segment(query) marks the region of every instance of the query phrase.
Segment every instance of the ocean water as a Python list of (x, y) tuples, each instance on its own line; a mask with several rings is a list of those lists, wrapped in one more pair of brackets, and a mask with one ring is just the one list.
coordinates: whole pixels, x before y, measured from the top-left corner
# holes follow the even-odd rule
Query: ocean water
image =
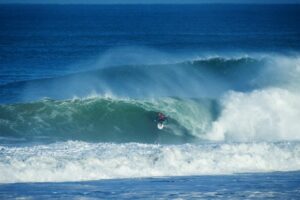
[[(300, 90), (300, 5), (216, 5), (0, 5), (0, 199), (7, 199), (99, 199), (197, 199), (201, 198), (208, 199), (298, 199), (300, 195)], [(158, 112), (164, 113), (168, 118), (165, 128), (158, 130), (156, 119)]]

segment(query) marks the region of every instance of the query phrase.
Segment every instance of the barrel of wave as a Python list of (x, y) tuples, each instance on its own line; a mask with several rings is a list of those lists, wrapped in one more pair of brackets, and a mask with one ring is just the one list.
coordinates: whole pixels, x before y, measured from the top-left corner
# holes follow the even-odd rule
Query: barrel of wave
[[(153, 143), (157, 142), (166, 143), (178, 143), (191, 142), (195, 137), (193, 134), (195, 130), (202, 131), (203, 127), (199, 126), (194, 119), (196, 113), (202, 111), (196, 101), (169, 98), (158, 100), (147, 100), (117, 99), (96, 97), (88, 99), (79, 99), (59, 101), (46, 99), (42, 101), (21, 104), (3, 105), (0, 107), (1, 111), (1, 136), (8, 137), (23, 138), (30, 139), (45, 138), (49, 140), (78, 140), (100, 142), (130, 142)], [(159, 111), (163, 112), (168, 116), (169, 120), (168, 126), (162, 130), (157, 129), (156, 116)]]

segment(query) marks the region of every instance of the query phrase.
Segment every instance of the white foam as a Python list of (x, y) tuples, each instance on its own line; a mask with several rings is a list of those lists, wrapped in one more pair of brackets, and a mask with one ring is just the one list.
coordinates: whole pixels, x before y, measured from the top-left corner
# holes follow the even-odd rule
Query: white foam
[(166, 146), (158, 145), (149, 145), (133, 143), (125, 144), (119, 144), (72, 142), (65, 142), (46, 145), (42, 145), (27, 147), (0, 147), (0, 183), (23, 182), (71, 181), (93, 180), (119, 178), (192, 175), (223, 174), (246, 172), (260, 172), (300, 170), (300, 143), (264, 143), (210, 144), (193, 145), (191, 144)]
[(300, 95), (283, 89), (272, 88), (272, 89), (259, 90), (248, 93), (230, 92), (223, 101), (223, 109), (220, 117), (217, 121), (213, 123), (212, 131), (206, 135), (208, 138), (214, 140), (255, 141), (270, 141), (293, 140), (300, 140)]

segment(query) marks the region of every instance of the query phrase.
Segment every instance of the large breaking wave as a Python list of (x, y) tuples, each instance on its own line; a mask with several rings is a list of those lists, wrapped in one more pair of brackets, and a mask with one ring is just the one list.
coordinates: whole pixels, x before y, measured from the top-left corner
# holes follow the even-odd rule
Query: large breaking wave
[[(199, 142), (204, 140), (221, 141), (267, 141), (300, 140), (299, 129), (300, 109), (300, 95), (282, 89), (270, 88), (263, 90), (256, 90), (249, 93), (231, 92), (219, 101), (210, 99), (190, 99), (168, 98), (141, 100), (134, 99), (106, 98), (95, 97), (84, 99), (77, 99), (60, 101), (47, 99), (37, 102), (6, 105), (0, 105), (0, 136), (5, 137), (15, 137), (30, 140), (46, 140), (50, 141), (69, 140), (78, 140), (98, 142), (131, 142), (154, 143), (174, 143)], [(168, 117), (168, 122), (165, 129), (158, 131), (156, 119), (158, 112), (164, 112)]]
[[(106, 67), (92, 71), (84, 72), (53, 78), (12, 83), (0, 86), (1, 97), (0, 114), (0, 182), (71, 181), (133, 177), (216, 174), (248, 172), (263, 172), (300, 170), (300, 124), (300, 60), (297, 55), (283, 56), (271, 54), (267, 55), (230, 57), (218, 56), (200, 58), (171, 63), (149, 64), (132, 64)], [(155, 119), (159, 111), (165, 113), (169, 119), (165, 129), (157, 130)]]
[[(86, 72), (55, 78), (13, 83), (1, 86), (3, 95), (1, 100), (5, 102), (7, 97), (12, 103), (0, 105), (0, 136), (5, 137), (15, 137), (27, 139), (47, 138), (55, 141), (64, 140), (79, 140), (101, 142), (112, 142), (175, 143), (196, 142), (204, 140), (231, 141), (266, 141), (299, 140), (300, 99), (299, 94), (300, 75), (299, 64), (299, 58), (295, 56), (263, 55), (259, 56), (223, 57), (212, 57), (192, 59), (171, 64), (148, 65), (134, 64), (123, 66), (112, 66), (94, 71)], [(163, 112), (170, 118), (167, 128), (162, 131), (157, 130), (155, 120), (157, 112)], [(23, 103), (15, 103), (14, 100), (21, 99)], [(14, 92), (8, 94), (6, 90)]]

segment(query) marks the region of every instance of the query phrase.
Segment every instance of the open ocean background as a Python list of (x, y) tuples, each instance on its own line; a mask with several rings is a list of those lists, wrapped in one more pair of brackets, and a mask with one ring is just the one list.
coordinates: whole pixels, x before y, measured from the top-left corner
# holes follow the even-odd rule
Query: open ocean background
[[(224, 199), (300, 199), (300, 6), (300, 5), (264, 5), (213, 4), (209, 5), (0, 5), (0, 199), (110, 199)], [(163, 112), (169, 119), (165, 129), (157, 130), (155, 119), (158, 112)]]

